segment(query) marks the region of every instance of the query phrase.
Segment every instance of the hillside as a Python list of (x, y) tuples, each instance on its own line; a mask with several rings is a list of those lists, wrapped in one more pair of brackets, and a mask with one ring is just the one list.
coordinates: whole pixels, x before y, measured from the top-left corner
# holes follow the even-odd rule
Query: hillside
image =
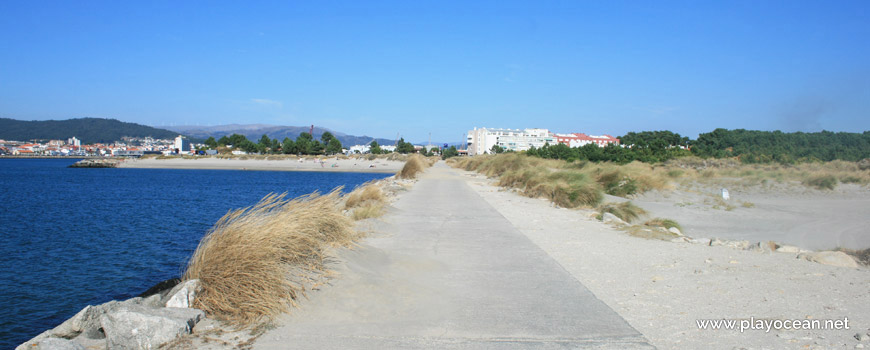
[[(218, 139), (223, 136), (231, 135), (235, 133), (244, 135), (250, 140), (256, 141), (260, 139), (264, 134), (273, 139), (283, 140), (286, 136), (294, 140), (298, 137), (300, 133), (308, 133), (311, 127), (287, 126), (281, 126), (262, 124), (228, 124), (230, 125), (208, 126), (178, 126), (168, 127), (172, 130), (199, 139), (204, 139), (211, 137)], [(346, 147), (362, 144), (369, 144), (373, 139), (382, 145), (392, 145), (397, 141), (393, 139), (375, 138), (368, 136), (358, 136), (350, 135), (340, 132), (318, 127), (315, 127), (313, 135), (315, 139), (319, 139), (324, 131), (329, 131)]]
[(81, 140), (83, 144), (96, 143), (107, 143), (117, 141), (124, 137), (151, 137), (159, 139), (172, 139), (178, 136), (177, 132), (152, 127), (134, 123), (122, 122), (115, 119), (83, 118), (63, 120), (25, 121), (6, 118), (0, 118), (0, 139), (21, 141), (58, 139), (65, 140), (73, 136)]

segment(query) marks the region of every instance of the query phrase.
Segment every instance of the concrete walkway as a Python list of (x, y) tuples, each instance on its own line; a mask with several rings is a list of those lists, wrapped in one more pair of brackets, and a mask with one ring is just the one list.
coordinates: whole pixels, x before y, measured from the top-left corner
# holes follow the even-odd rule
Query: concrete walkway
[(254, 345), (255, 349), (523, 349), (623, 349), (652, 348), (637, 331), (591, 293), (548, 255), (515, 228), (466, 184), (464, 179), (442, 163), (438, 163), (407, 193), (403, 194), (372, 235), (360, 248), (342, 252), (337, 269), (340, 274), (332, 284), (310, 294), (310, 299), (280, 320), (278, 328), (268, 331)]

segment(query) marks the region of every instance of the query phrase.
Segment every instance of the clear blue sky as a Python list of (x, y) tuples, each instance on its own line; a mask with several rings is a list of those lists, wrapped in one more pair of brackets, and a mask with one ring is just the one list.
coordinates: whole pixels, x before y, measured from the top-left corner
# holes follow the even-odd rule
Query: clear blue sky
[(559, 132), (609, 133), (617, 136), (629, 131), (668, 129), (694, 138), (717, 127), (793, 131), (870, 131), (870, 1), (698, 1), (676, 2), (642, 1), (491, 2), (403, 1), (281, 1), (250, 4), (240, 1), (135, 1), (28, 1), (0, 0), (0, 116), (21, 119), (65, 119), (73, 117), (105, 117), (152, 125), (259, 123), (300, 126), (313, 124), (352, 134), (392, 138), (399, 133), (409, 141), (424, 142), (431, 131), (433, 141), (461, 142), (464, 132), (472, 127), (547, 128)]

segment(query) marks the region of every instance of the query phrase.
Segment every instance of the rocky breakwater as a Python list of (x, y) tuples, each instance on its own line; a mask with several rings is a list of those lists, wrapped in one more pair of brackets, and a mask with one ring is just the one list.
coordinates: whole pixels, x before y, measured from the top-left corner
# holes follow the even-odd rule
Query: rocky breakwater
[(113, 159), (84, 159), (73, 164), (68, 167), (73, 168), (117, 168), (120, 162), (121, 161)]
[(47, 331), (18, 346), (15, 350), (36, 349), (44, 350), (83, 349), (155, 349), (193, 331), (195, 325), (206, 317), (202, 310), (190, 308), (200, 288), (199, 280), (187, 280), (172, 286), (166, 286), (162, 291), (151, 289), (142, 296), (122, 301), (113, 301), (95, 306), (87, 306), (74, 316), (55, 328)]

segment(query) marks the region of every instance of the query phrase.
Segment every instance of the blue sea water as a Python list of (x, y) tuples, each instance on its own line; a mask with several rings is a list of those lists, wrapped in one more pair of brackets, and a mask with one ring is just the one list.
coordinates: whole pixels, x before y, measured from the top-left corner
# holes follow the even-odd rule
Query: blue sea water
[(325, 192), (343, 184), (348, 190), (367, 181), (387, 177), (389, 174), (210, 170), (132, 169), (79, 169), (67, 168), (75, 159), (0, 159), (0, 349), (10, 349), (48, 329), (53, 328), (86, 306), (135, 296), (160, 281), (179, 276), (200, 239), (217, 220), (229, 210), (252, 205), (269, 193), (288, 193), (292, 198), (317, 190)]

